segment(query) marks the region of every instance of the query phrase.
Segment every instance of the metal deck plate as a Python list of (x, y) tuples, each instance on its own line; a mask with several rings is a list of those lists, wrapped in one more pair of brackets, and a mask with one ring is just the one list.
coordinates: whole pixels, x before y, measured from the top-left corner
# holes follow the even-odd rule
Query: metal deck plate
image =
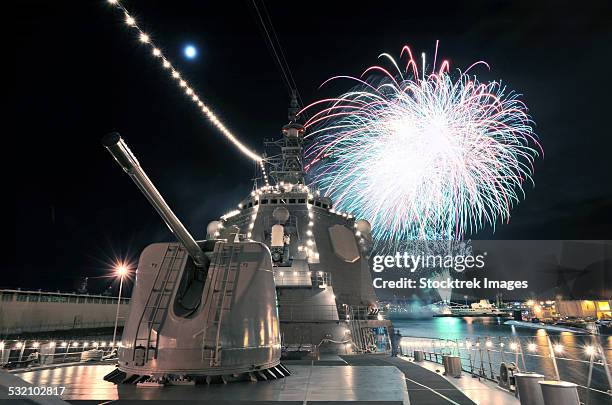
[(366, 401), (372, 404), (409, 404), (406, 385), (403, 374), (394, 366), (330, 366), (288, 365), (292, 375), (283, 379), (252, 383), (239, 383), (191, 386), (179, 386), (159, 388), (141, 388), (131, 385), (117, 386), (101, 379), (115, 367), (106, 365), (82, 365), (21, 373), (16, 375), (36, 386), (65, 386), (64, 400), (165, 400), (198, 401), (213, 404), (231, 403), (236, 401), (255, 402), (267, 401), (272, 404), (280, 402), (285, 405), (294, 401), (301, 404), (312, 401), (321, 405), (325, 403), (331, 404), (346, 401)]

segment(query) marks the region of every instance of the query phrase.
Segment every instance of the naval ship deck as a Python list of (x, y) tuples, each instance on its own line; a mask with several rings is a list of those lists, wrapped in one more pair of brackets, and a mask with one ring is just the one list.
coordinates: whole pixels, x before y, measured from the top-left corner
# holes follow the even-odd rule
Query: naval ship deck
[[(103, 400), (119, 403), (148, 400), (176, 401), (203, 404), (275, 405), (336, 404), (344, 403), (377, 405), (429, 405), (440, 404), (463, 405), (495, 403), (499, 405), (519, 404), (517, 400), (511, 395), (483, 382), (465, 376), (460, 379), (448, 379), (435, 372), (436, 365), (418, 365), (403, 358), (395, 358), (384, 355), (323, 356), (319, 361), (303, 360), (288, 361), (283, 363), (292, 372), (291, 376), (283, 379), (256, 383), (238, 383), (190, 386), (175, 386), (160, 388), (143, 388), (131, 385), (115, 385), (101, 379), (115, 367), (107, 364), (76, 365), (10, 373), (0, 371), (0, 399), (7, 399), (7, 386), (25, 385), (42, 386), (65, 386), (66, 390), (62, 398), (69, 402), (91, 401), (96, 404)], [(34, 403), (62, 403), (55, 398), (28, 398)]]

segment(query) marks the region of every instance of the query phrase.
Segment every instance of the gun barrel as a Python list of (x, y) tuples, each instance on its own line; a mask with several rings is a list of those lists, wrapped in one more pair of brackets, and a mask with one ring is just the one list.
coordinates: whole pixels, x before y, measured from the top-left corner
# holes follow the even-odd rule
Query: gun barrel
[(130, 177), (159, 214), (178, 240), (184, 247), (192, 258), (196, 265), (201, 266), (205, 265), (206, 260), (203, 252), (195, 240), (176, 216), (141, 167), (139, 163), (125, 142), (117, 132), (112, 132), (103, 137), (102, 143), (115, 159), (118, 163)]

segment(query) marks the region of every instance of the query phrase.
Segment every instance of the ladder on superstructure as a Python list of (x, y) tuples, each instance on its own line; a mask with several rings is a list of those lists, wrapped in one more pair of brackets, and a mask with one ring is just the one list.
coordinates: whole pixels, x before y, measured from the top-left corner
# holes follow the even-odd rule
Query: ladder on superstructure
[(365, 348), (364, 347), (364, 340), (363, 331), (361, 330), (361, 326), (360, 319), (355, 316), (355, 312), (353, 306), (348, 306), (347, 309), (349, 316), (349, 325), (351, 330), (351, 334), (353, 342), (356, 346), (356, 348), (359, 352), (363, 352)]
[(151, 359), (157, 358), (157, 351), (159, 340), (159, 327), (163, 322), (166, 316), (171, 302), (171, 298), (186, 255), (185, 251), (179, 244), (170, 244), (167, 248), (159, 270), (154, 280), (153, 287), (150, 291), (141, 316), (134, 343), (134, 348), (140, 347), (144, 347), (144, 361), (145, 365)]
[[(221, 327), (224, 315), (231, 310), (233, 299), (233, 295), (238, 268), (238, 262), (231, 259), (242, 250), (241, 245), (238, 249), (233, 243), (219, 243), (216, 252), (216, 256), (212, 266), (213, 275), (207, 293), (211, 298), (210, 304), (208, 308), (207, 323), (203, 334), (202, 351), (202, 360), (207, 358), (206, 353), (210, 352), (210, 367), (221, 366), (221, 353), (222, 349), (221, 338)], [(214, 346), (209, 345), (210, 342), (214, 342)]]

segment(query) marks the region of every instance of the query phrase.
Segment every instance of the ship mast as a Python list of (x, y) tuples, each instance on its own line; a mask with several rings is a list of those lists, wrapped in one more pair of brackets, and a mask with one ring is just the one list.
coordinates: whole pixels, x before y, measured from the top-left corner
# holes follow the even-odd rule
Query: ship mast
[(282, 138), (274, 141), (269, 141), (265, 142), (266, 148), (271, 147), (280, 151), (280, 154), (268, 158), (267, 160), (270, 166), (270, 175), (276, 183), (305, 184), (304, 157), (303, 147), (305, 130), (304, 126), (298, 123), (299, 118), (298, 113), (299, 109), (296, 95), (293, 91), (288, 112), (289, 123), (282, 128)]

